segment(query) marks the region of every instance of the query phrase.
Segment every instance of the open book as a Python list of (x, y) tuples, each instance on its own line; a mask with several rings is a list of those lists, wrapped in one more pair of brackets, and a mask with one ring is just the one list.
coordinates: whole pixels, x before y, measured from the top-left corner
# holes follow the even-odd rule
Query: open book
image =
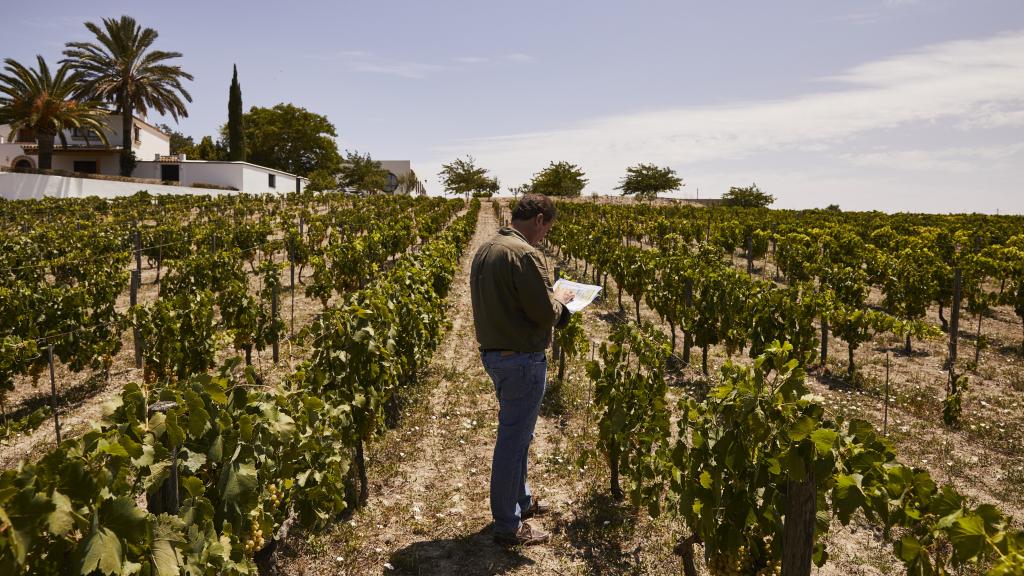
[(574, 299), (565, 306), (570, 312), (574, 313), (578, 312), (593, 302), (593, 301), (602, 289), (600, 286), (584, 284), (563, 279), (559, 279), (553, 286), (553, 291), (557, 291), (561, 289), (566, 289), (574, 294)]

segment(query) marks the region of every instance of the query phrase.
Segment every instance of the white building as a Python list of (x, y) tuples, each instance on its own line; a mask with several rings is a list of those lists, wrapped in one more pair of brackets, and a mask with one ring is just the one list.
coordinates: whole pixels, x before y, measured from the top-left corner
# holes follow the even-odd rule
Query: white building
[[(183, 155), (170, 155), (170, 137), (140, 118), (134, 118), (132, 148), (138, 161), (132, 176), (141, 179), (159, 180), (163, 185), (201, 188), (218, 187), (250, 193), (284, 192), (301, 191), (309, 180), (289, 173), (244, 162), (189, 160)], [(63, 146), (60, 139), (56, 137), (51, 169), (69, 173), (115, 175), (120, 174), (121, 128), (121, 116), (110, 115), (106, 124), (106, 146), (92, 130), (68, 129), (64, 134), (67, 145)], [(21, 132), (12, 135), (9, 125), (0, 125), (0, 168), (35, 170), (38, 166), (38, 148), (34, 135)], [(147, 183), (138, 183), (135, 188), (145, 188)]]

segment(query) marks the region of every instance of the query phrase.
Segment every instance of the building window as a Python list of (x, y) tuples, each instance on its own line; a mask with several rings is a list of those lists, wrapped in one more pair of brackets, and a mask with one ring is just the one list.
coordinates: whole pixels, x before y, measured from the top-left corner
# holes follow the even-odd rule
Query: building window
[(276, 175), (272, 174), (268, 174), (268, 186), (271, 188), (276, 188)]
[(79, 173), (83, 173), (94, 174), (98, 173), (98, 165), (96, 161), (77, 161), (77, 160), (73, 162), (73, 171)]
[(141, 132), (139, 127), (137, 126), (133, 126), (134, 130), (134, 141), (137, 142), (141, 142)]

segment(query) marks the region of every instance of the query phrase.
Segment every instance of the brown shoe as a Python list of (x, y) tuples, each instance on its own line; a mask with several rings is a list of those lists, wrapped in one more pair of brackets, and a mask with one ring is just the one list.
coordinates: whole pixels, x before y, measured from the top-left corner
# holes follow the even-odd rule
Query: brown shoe
[(535, 516), (542, 516), (547, 514), (550, 510), (550, 506), (541, 503), (539, 499), (532, 499), (531, 503), (531, 507), (527, 510), (521, 512), (521, 519), (526, 520)]
[(546, 543), (550, 540), (550, 534), (532, 526), (528, 522), (523, 522), (517, 532), (511, 533), (495, 532), (493, 537), (495, 542), (501, 545), (508, 546), (525, 546), (536, 545)]

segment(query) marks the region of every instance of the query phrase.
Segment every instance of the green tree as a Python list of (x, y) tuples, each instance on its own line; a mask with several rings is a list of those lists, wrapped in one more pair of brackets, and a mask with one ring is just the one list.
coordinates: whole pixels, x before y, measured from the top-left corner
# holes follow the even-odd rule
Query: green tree
[(182, 53), (156, 50), (150, 50), (159, 33), (150, 28), (143, 28), (131, 17), (122, 15), (119, 19), (104, 18), (102, 28), (91, 22), (85, 22), (86, 28), (93, 33), (98, 42), (68, 42), (63, 53), (66, 57), (61, 63), (67, 63), (82, 74), (81, 93), (88, 98), (112, 102), (122, 117), (121, 176), (130, 176), (135, 163), (132, 151), (134, 116), (136, 112), (144, 114), (151, 108), (164, 115), (169, 114), (177, 121), (179, 117), (188, 117), (185, 101), (191, 102), (191, 96), (182, 85), (182, 79), (193, 80), (192, 75), (166, 61), (181, 57)]
[(107, 144), (104, 121), (109, 114), (100, 101), (78, 99), (74, 97), (82, 76), (65, 65), (61, 65), (53, 75), (43, 58), (37, 55), (39, 70), (27, 68), (13, 59), (5, 59), (5, 73), (0, 74), (0, 124), (8, 124), (12, 132), (7, 136), (12, 140), (21, 129), (34, 134), (38, 145), (39, 169), (48, 169), (52, 168), (52, 157), (55, 138), (60, 138), (62, 144), (67, 146), (63, 130), (67, 128), (85, 128), (95, 131), (103, 143)]
[(553, 196), (578, 197), (588, 182), (583, 171), (577, 166), (568, 162), (551, 162), (548, 167), (535, 174), (529, 185), (531, 192)]
[(194, 147), (193, 151), (195, 159), (204, 160), (210, 160), (214, 161), (227, 159), (228, 151), (223, 142), (219, 140), (215, 142), (211, 136), (204, 136), (201, 140), (199, 144)]
[(344, 190), (358, 193), (375, 194), (385, 191), (389, 184), (389, 172), (381, 167), (380, 162), (373, 160), (368, 152), (365, 156), (359, 154), (358, 151), (347, 152), (339, 172), (338, 185)]
[(660, 168), (654, 164), (640, 164), (627, 168), (627, 174), (620, 182), (616, 189), (622, 190), (623, 195), (636, 194), (636, 200), (653, 200), (661, 192), (677, 190), (684, 185), (673, 169), (669, 167)]
[(443, 164), (439, 177), (447, 193), (458, 195), (466, 194), (481, 195), (491, 195), (499, 190), (500, 186), (497, 179), (487, 176), (488, 169), (476, 166), (473, 156), (467, 156), (465, 160), (460, 158), (448, 164)]
[(193, 137), (187, 136), (165, 124), (158, 124), (157, 127), (160, 131), (169, 136), (170, 155), (175, 155), (181, 153), (185, 153), (188, 158), (196, 157), (195, 152), (196, 145)]
[(337, 175), (331, 171), (325, 170), (315, 170), (308, 175), (309, 182), (306, 186), (305, 190), (310, 191), (329, 191), (338, 189), (339, 185)]
[(410, 169), (406, 174), (398, 177), (398, 189), (395, 191), (405, 194), (411, 194), (416, 192), (419, 182), (418, 177), (414, 171)]
[(243, 126), (243, 113), (241, 89), (238, 81), (237, 66), (234, 66), (232, 80), (229, 91), (228, 130), (228, 140), (229, 160), (236, 161), (245, 161), (246, 157), (245, 142), (245, 134)]
[(755, 183), (748, 187), (731, 187), (728, 193), (722, 195), (722, 199), (726, 205), (742, 207), (767, 207), (774, 202), (775, 197), (761, 191)]
[[(342, 160), (335, 141), (338, 133), (327, 117), (290, 104), (280, 103), (271, 108), (253, 107), (242, 117), (246, 146), (246, 157), (249, 162), (303, 176), (308, 176), (316, 170), (324, 170), (337, 174)], [(221, 137), (227, 139), (227, 125), (221, 128)]]

